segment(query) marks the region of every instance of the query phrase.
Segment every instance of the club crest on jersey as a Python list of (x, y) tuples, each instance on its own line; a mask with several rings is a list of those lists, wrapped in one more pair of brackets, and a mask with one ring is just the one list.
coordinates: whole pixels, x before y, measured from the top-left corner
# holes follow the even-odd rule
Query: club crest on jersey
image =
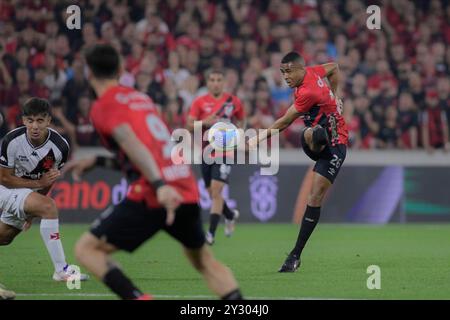
[(226, 115), (224, 116), (231, 117), (232, 114), (234, 109), (234, 105), (230, 103), (231, 104), (226, 105), (224, 113)]
[(50, 170), (53, 166), (55, 162), (54, 156), (52, 155), (48, 155), (43, 159), (43, 163), (42, 165), (45, 170)]
[(50, 149), (48, 153), (41, 159), (33, 171), (32, 170), (29, 174), (25, 173), (25, 176), (32, 177), (33, 180), (36, 175), (38, 180), (42, 174), (46, 171), (50, 170), (54, 165), (56, 161), (56, 159), (54, 153), (52, 149)]
[(227, 103), (225, 103), (222, 107), (218, 114), (220, 117), (231, 118), (232, 115), (235, 107), (233, 103), (231, 102)]

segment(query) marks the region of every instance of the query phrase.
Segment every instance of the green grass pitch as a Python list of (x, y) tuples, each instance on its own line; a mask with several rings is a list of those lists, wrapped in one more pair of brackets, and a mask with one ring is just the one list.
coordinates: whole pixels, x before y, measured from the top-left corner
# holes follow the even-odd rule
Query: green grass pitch
[[(450, 299), (450, 225), (433, 225), (417, 224), (376, 226), (319, 224), (303, 254), (301, 268), (295, 273), (281, 274), (276, 272), (294, 243), (297, 234), (298, 226), (290, 224), (239, 224), (232, 238), (224, 238), (223, 226), (219, 227), (216, 243), (212, 248), (216, 257), (232, 269), (245, 296), (252, 299)], [(50, 259), (40, 238), (38, 224), (34, 223), (30, 231), (18, 236), (10, 246), (0, 247), (0, 282), (18, 294), (17, 299), (117, 299), (103, 284), (94, 279), (83, 283), (80, 290), (69, 290), (64, 283), (57, 283), (51, 280), (52, 270)], [(178, 244), (162, 232), (132, 254), (120, 253), (114, 256), (126, 272), (140, 288), (160, 299), (215, 299), (199, 275), (190, 267)], [(69, 263), (74, 263), (73, 248), (75, 241), (89, 226), (64, 224), (61, 228), (62, 238)], [(381, 289), (368, 290), (366, 283), (369, 276), (366, 269), (371, 265), (378, 265), (381, 270)]]

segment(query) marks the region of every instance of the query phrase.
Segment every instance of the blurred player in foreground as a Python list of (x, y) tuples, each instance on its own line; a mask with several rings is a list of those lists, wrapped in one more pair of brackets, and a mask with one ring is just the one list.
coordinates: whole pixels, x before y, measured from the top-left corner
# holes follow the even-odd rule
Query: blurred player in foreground
[(171, 159), (171, 136), (167, 127), (160, 117), (151, 99), (146, 95), (131, 88), (123, 87), (118, 84), (118, 80), (120, 65), (118, 52), (110, 45), (98, 45), (89, 49), (85, 55), (89, 70), (88, 79), (98, 98), (90, 111), (91, 119), (105, 147), (115, 153), (116, 157), (112, 159), (97, 157), (77, 161), (66, 168), (78, 174), (96, 165), (112, 168), (121, 168), (130, 180), (131, 185), (125, 200), (116, 206), (105, 212), (77, 242), (75, 252), (79, 261), (99, 279), (122, 299), (132, 299), (147, 300), (153, 298), (141, 292), (111, 259), (110, 255), (117, 250), (132, 252), (160, 230), (164, 230), (183, 245), (185, 254), (195, 268), (201, 273), (210, 289), (223, 299), (237, 300), (242, 298), (238, 285), (230, 270), (214, 258), (205, 241), (198, 202), (199, 198), (196, 182), (189, 165), (175, 165)]

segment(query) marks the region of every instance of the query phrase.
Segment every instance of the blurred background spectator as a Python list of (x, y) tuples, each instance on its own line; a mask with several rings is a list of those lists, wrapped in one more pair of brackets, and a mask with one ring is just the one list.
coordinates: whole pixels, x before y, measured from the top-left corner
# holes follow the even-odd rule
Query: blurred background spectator
[[(149, 94), (172, 129), (184, 126), (185, 116), (193, 99), (205, 92), (204, 73), (209, 68), (225, 68), (227, 90), (239, 96), (248, 114), (248, 124), (255, 128), (265, 128), (286, 111), (292, 101), (292, 90), (286, 86), (279, 71), (280, 60), (288, 51), (297, 50), (303, 55), (308, 65), (338, 61), (342, 75), (342, 93), (344, 100), (344, 115), (350, 129), (350, 147), (360, 149), (383, 148), (448, 150), (450, 110), (450, 2), (446, 0), (419, 1), (397, 0), (345, 0), (341, 1), (323, 0), (223, 0), (219, 1), (197, 0), (89, 0), (79, 1), (82, 17), (82, 30), (68, 30), (65, 25), (67, 1), (47, 0), (0, 0), (0, 111), (6, 119), (0, 133), (20, 125), (20, 106), (30, 95), (49, 99), (55, 107), (54, 117), (56, 129), (66, 135), (74, 146), (96, 145), (97, 140), (88, 117), (91, 101), (82, 54), (84, 48), (96, 43), (112, 43), (122, 54), (123, 72), (120, 82)], [(281, 146), (288, 148), (298, 148), (303, 122), (299, 120), (281, 135)], [(366, 6), (376, 4), (381, 7), (382, 21), (381, 30), (369, 30), (366, 26)]]

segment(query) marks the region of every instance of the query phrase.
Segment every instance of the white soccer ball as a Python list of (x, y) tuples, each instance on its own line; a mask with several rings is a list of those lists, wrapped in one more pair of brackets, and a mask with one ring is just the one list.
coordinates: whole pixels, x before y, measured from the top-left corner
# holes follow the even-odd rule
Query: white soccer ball
[(227, 151), (236, 149), (236, 148), (239, 143), (239, 133), (238, 129), (234, 124), (226, 122), (218, 122), (212, 126), (209, 130), (208, 135), (208, 140), (211, 145), (215, 150), (222, 151)]

